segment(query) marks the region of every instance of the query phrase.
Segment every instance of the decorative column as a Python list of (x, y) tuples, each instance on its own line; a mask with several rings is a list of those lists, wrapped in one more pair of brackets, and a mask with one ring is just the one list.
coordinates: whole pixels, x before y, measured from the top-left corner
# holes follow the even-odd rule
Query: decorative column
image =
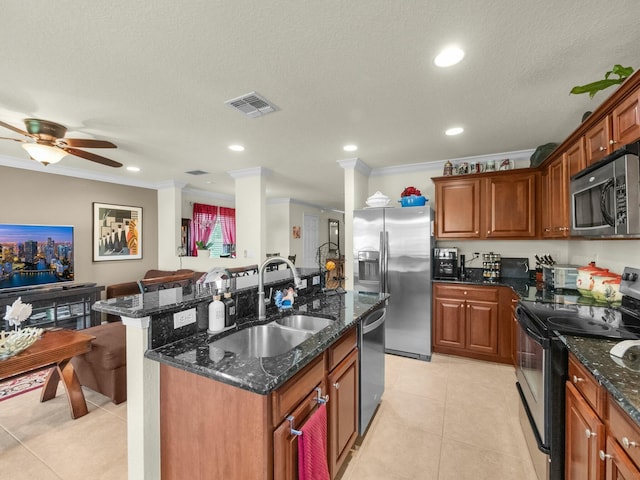
[(127, 425), (128, 459), (128, 478), (139, 480), (157, 480), (161, 478), (160, 448), (160, 371), (158, 362), (147, 359), (144, 355), (149, 345), (149, 331), (150, 317), (135, 318), (121, 317), (126, 329), (127, 385)]
[(344, 170), (344, 187), (345, 192), (344, 205), (344, 250), (345, 260), (344, 265), (345, 287), (348, 290), (353, 290), (353, 269), (354, 265), (353, 250), (353, 210), (363, 207), (368, 196), (368, 180), (371, 168), (358, 158), (342, 160), (337, 162)]
[(271, 171), (262, 167), (257, 167), (226, 172), (235, 180), (236, 235), (236, 259), (246, 259), (248, 263), (255, 263), (260, 264), (266, 254), (266, 177), (270, 175)]

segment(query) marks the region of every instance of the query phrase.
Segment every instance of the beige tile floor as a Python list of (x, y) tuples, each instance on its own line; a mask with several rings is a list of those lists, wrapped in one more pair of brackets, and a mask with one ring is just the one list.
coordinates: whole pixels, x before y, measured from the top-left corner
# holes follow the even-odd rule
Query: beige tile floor
[[(431, 363), (387, 355), (386, 360), (386, 388), (381, 405), (364, 440), (352, 453), (340, 480), (484, 480), (536, 480), (517, 418), (518, 400), (514, 385), (515, 377), (513, 367), (435, 354)], [(16, 480), (126, 480), (126, 403), (115, 407), (106, 397), (85, 389), (90, 414), (71, 421), (65, 397), (60, 387), (56, 399), (40, 404), (39, 389), (0, 403), (0, 477)]]

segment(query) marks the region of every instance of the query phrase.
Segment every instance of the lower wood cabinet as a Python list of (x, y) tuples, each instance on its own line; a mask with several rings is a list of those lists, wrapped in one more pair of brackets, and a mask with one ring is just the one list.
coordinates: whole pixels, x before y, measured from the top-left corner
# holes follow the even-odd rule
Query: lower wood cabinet
[(640, 428), (607, 394), (605, 390), (574, 356), (570, 353), (568, 377), (566, 384), (565, 480), (623, 480), (640, 479)]
[(505, 363), (512, 363), (511, 330), (509, 311), (511, 297), (509, 288), (502, 287), (442, 284), (436, 283), (433, 287), (433, 350), (437, 353), (452, 354)]
[(229, 480), (294, 480), (298, 478), (298, 432), (323, 401), (327, 408), (327, 430), (328, 468), (333, 479), (346, 459), (357, 437), (359, 402), (357, 333), (355, 327), (345, 333), (323, 353), (271, 394), (260, 395), (164, 364), (160, 365), (161, 460), (162, 480), (208, 480), (214, 478)]
[(566, 406), (565, 455), (566, 460), (565, 475), (565, 480), (600, 480), (604, 478), (604, 465), (599, 456), (600, 451), (604, 449), (605, 437), (604, 433), (605, 429), (604, 424), (578, 391), (571, 383), (567, 381), (566, 388)]

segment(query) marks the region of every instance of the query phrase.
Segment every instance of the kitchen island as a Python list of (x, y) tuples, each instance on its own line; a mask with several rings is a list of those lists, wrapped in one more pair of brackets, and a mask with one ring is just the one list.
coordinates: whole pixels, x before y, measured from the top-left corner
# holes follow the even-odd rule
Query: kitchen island
[[(295, 465), (296, 437), (292, 434), (329, 394), (328, 410), (330, 471), (335, 474), (357, 435), (357, 396), (358, 384), (356, 328), (361, 319), (385, 303), (387, 295), (353, 293), (325, 294), (317, 290), (301, 294), (294, 305), (295, 311), (334, 319), (331, 325), (319, 331), (290, 351), (273, 357), (247, 358), (209, 348), (211, 343), (238, 330), (270, 322), (282, 314), (276, 310), (267, 310), (267, 320), (260, 322), (249, 314), (238, 320), (238, 326), (231, 331), (210, 335), (197, 325), (207, 325), (199, 320), (180, 334), (175, 332), (186, 327), (173, 328), (173, 314), (193, 308), (200, 316), (211, 298), (188, 292), (161, 293), (165, 300), (163, 307), (157, 293), (97, 303), (94, 309), (121, 315), (127, 327), (129, 454), (129, 474), (141, 479), (172, 478), (207, 478), (289, 478)], [(175, 294), (179, 302), (165, 302)], [(246, 299), (255, 298), (255, 288)]]

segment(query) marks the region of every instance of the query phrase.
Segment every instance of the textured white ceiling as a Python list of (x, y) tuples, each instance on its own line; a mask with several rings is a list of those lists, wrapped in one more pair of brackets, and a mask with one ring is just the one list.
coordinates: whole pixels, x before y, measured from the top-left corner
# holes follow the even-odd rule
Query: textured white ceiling
[[(601, 78), (615, 62), (640, 68), (639, 0), (592, 1), (446, 0), (328, 0), (294, 1), (234, 0), (150, 1), (113, 0), (106, 2), (29, 0), (25, 2), (2, 1), (0, 37), (0, 120), (22, 127), (22, 118), (38, 117), (67, 125), (67, 137), (109, 139), (120, 148), (94, 152), (143, 169), (138, 173), (106, 167), (74, 157), (66, 157), (59, 167), (150, 185), (171, 181), (186, 182), (193, 188), (234, 195), (234, 183), (227, 171), (262, 166), (274, 172), (267, 181), (267, 197), (288, 197), (340, 210), (343, 203), (343, 171), (336, 161), (357, 157), (373, 168), (528, 149), (565, 138), (579, 123), (584, 111), (595, 109), (611, 92), (601, 92), (594, 97), (568, 95), (571, 87)], [(252, 91), (260, 92), (282, 110), (259, 119), (247, 119), (222, 102)], [(437, 69), (431, 61), (441, 48), (453, 42), (467, 50), (463, 63), (449, 69)], [(34, 164), (17, 142), (0, 141), (0, 161), (9, 158), (30, 167)], [(464, 135), (447, 138), (442, 132), (454, 124), (465, 127)], [(357, 143), (361, 149), (354, 153), (342, 152), (344, 143)], [(183, 173), (196, 168), (211, 173), (196, 178)], [(241, 154), (226, 149), (232, 142), (246, 145)], [(2, 129), (0, 136), (18, 136)]]

